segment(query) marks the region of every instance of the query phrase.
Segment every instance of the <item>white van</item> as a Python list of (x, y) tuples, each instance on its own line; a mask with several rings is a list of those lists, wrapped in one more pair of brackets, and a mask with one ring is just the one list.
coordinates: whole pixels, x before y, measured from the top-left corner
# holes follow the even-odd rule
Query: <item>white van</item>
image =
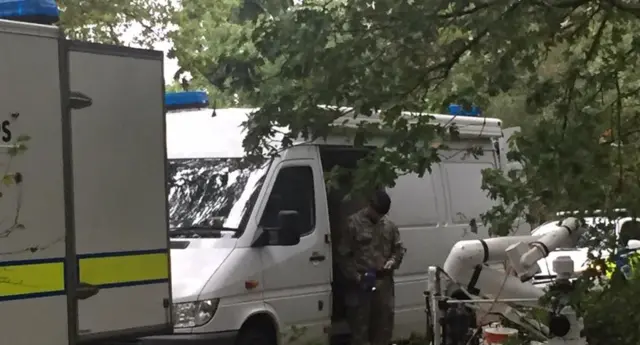
[[(241, 125), (252, 109), (208, 109), (167, 114), (167, 138), (170, 196), (171, 253), (175, 335), (145, 338), (143, 344), (228, 344), (249, 345), (304, 344), (327, 344), (348, 337), (338, 276), (332, 258), (332, 232), (338, 232), (340, 220), (348, 215), (325, 185), (324, 174), (334, 166), (351, 167), (366, 153), (351, 146), (349, 138), (336, 138), (308, 143), (297, 143), (257, 168), (242, 164), (244, 134)], [(456, 123), (460, 133), (460, 141), (449, 143), (451, 150), (441, 152), (443, 162), (433, 166), (433, 172), (421, 178), (414, 174), (398, 177), (395, 187), (387, 189), (393, 201), (389, 217), (399, 228), (407, 252), (401, 268), (395, 273), (396, 289), (394, 339), (408, 338), (412, 333), (424, 333), (426, 326), (424, 295), (428, 266), (442, 264), (454, 243), (460, 240), (489, 237), (478, 216), (493, 205), (481, 188), (481, 170), (499, 165), (498, 140), (502, 135), (500, 120), (487, 118), (435, 115), (437, 123)], [(472, 145), (483, 147), (484, 153), (476, 159), (462, 151)], [(356, 118), (349, 121), (378, 121), (374, 118)]]

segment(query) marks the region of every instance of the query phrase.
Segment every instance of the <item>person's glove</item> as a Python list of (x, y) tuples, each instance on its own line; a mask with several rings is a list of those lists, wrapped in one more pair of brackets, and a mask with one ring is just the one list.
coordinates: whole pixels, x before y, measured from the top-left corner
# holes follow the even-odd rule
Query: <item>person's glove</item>
[(395, 260), (394, 259), (390, 259), (384, 264), (383, 269), (385, 270), (389, 270), (393, 269), (393, 268), (395, 264)]
[(360, 282), (361, 288), (365, 291), (375, 291), (376, 289), (375, 284), (376, 286), (376, 271), (374, 270), (369, 270), (360, 277)]

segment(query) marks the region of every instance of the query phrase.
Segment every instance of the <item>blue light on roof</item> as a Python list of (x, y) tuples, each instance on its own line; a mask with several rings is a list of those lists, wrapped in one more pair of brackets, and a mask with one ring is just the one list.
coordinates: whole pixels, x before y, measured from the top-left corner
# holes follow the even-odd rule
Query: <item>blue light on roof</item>
[(208, 96), (205, 91), (187, 91), (183, 92), (169, 92), (165, 93), (165, 106), (166, 110), (196, 109), (208, 107), (209, 103)]
[(51, 24), (56, 23), (59, 19), (59, 11), (55, 0), (0, 0), (0, 19), (4, 19), (42, 24)]
[(482, 112), (479, 107), (475, 106), (472, 106), (470, 110), (465, 110), (463, 106), (461, 105), (456, 104), (452, 104), (448, 106), (448, 111), (450, 115), (461, 116), (479, 116), (483, 113)]

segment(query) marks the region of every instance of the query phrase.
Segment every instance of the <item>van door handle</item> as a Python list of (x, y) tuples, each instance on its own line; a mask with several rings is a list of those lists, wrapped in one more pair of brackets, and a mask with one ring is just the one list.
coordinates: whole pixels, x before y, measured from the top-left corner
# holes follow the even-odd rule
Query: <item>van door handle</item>
[(320, 253), (315, 252), (311, 254), (313, 255), (309, 258), (309, 261), (314, 262), (324, 261), (326, 259), (325, 255), (320, 254)]
[(92, 105), (92, 98), (80, 92), (75, 91), (71, 91), (69, 97), (69, 105), (71, 109), (79, 110), (84, 108), (89, 107)]
[(80, 282), (77, 286), (76, 291), (76, 295), (77, 299), (82, 300), (84, 300), (94, 296), (100, 291), (100, 288), (94, 285), (93, 285), (86, 283)]

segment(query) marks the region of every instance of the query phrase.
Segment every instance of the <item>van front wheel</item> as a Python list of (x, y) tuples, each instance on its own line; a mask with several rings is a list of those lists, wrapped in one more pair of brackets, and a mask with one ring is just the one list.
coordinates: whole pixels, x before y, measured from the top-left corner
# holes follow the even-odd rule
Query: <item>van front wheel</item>
[(266, 327), (262, 327), (259, 325), (252, 325), (248, 327), (244, 326), (241, 330), (236, 341), (236, 345), (276, 345), (275, 335)]

